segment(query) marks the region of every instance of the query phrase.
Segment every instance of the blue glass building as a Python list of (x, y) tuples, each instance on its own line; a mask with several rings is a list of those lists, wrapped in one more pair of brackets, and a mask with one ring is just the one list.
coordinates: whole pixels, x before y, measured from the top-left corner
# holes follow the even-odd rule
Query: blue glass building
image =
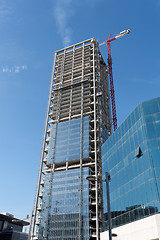
[(54, 57), (53, 72), (51, 83), (46, 121), (39, 172), (35, 201), (30, 230), (30, 239), (33, 240), (72, 240), (95, 240), (100, 238), (100, 232), (102, 228), (103, 212), (103, 204), (101, 191), (102, 187), (102, 181), (91, 183), (85, 179), (90, 175), (102, 177), (101, 147), (103, 142), (111, 135), (110, 100), (107, 73), (105, 64), (95, 40), (96, 39), (90, 39), (56, 52)]
[[(105, 172), (110, 172), (111, 178), (110, 187), (111, 209), (112, 228), (140, 219), (158, 212), (160, 212), (160, 97), (152, 100), (141, 103), (135, 109), (104, 144), (102, 148), (103, 174), (103, 178), (105, 178)], [(104, 208), (105, 228), (107, 228), (107, 224), (108, 218), (107, 211), (106, 188), (104, 184), (103, 198), (104, 196)]]

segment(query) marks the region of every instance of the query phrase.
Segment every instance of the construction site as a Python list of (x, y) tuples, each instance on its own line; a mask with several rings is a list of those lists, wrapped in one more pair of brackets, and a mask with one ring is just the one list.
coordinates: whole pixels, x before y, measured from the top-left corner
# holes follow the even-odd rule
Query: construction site
[[(100, 45), (104, 44), (108, 44), (106, 40), (103, 44), (96, 43), (96, 39), (92, 38), (87, 40), (55, 52), (48, 104), (41, 155), (36, 193), (30, 228), (29, 239), (34, 240), (61, 239), (98, 240), (103, 229), (103, 202), (102, 179), (102, 159), (101, 146), (117, 127), (117, 121), (115, 107), (114, 91), (111, 58), (108, 57), (109, 67), (104, 61), (99, 49)], [(94, 176), (98, 181), (89, 181), (85, 178), (89, 176)], [(119, 34), (122, 36), (128, 34), (123, 32)], [(111, 38), (109, 42), (116, 39)]]

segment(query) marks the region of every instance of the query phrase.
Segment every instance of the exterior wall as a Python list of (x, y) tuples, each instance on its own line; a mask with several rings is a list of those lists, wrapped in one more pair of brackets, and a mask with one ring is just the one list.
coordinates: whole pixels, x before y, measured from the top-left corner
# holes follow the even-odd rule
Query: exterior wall
[[(106, 142), (103, 146), (103, 175), (105, 179), (105, 172), (109, 171), (111, 176), (110, 189), (111, 208), (112, 226), (114, 228), (119, 226), (148, 216), (160, 211), (160, 156), (160, 97), (152, 100), (141, 103), (137, 107), (128, 117)], [(107, 228), (107, 207), (105, 185), (104, 187), (104, 210), (106, 226)], [(139, 149), (140, 148), (143, 155), (138, 157)]]
[[(80, 194), (79, 190), (80, 178), (80, 172), (78, 168), (67, 171), (59, 171), (54, 173), (52, 177), (52, 185), (50, 205), (49, 214), (49, 221), (48, 226), (49, 232), (48, 234), (50, 239), (55, 239), (68, 238), (77, 239), (79, 234), (79, 202)], [(89, 200), (88, 196), (89, 188), (89, 184), (86, 178), (89, 174), (89, 168), (85, 167), (82, 171), (82, 179), (83, 184), (82, 191), (82, 206), (83, 211), (82, 212), (83, 224), (82, 229), (83, 239), (89, 239)], [(43, 195), (43, 203), (42, 207), (43, 209), (41, 213), (42, 219), (40, 223), (39, 230), (40, 228), (39, 235), (39, 239), (43, 239), (45, 227), (46, 216), (47, 216), (46, 212), (48, 200), (48, 188), (49, 184), (50, 174), (48, 174), (47, 177)]]
[[(81, 144), (80, 145), (81, 137), (81, 118), (77, 118), (72, 120), (61, 122), (56, 125), (54, 124), (51, 125), (49, 137), (50, 137), (50, 139), (47, 150), (47, 164), (52, 164), (53, 152), (53, 147), (55, 132), (56, 130), (56, 138), (54, 156), (54, 163), (61, 163), (66, 164), (66, 162), (69, 163), (73, 160), (75, 161), (80, 158), (80, 154), (81, 150), (80, 148)], [(82, 157), (85, 158), (89, 157), (89, 117), (87, 116), (82, 118), (82, 137), (83, 135), (82, 144)]]
[(24, 233), (17, 232), (13, 232), (12, 239), (13, 240), (27, 240), (28, 238), (28, 234)]
[(13, 217), (15, 216), (13, 215), (8, 213), (0, 214), (0, 240), (27, 240), (28, 238), (28, 234), (23, 232), (22, 233), (23, 227), (29, 225), (29, 222), (24, 221)]
[[(58, 51), (55, 54), (48, 106), (42, 151), (36, 195), (30, 231), (30, 239), (73, 239), (78, 240), (99, 239), (103, 220), (103, 203), (101, 190), (102, 188), (102, 171), (101, 148), (102, 144), (111, 134), (110, 100), (107, 73), (107, 68), (94, 38)], [(89, 175), (93, 175), (100, 178), (100, 182), (88, 182), (85, 178)]]
[[(112, 232), (118, 234), (116, 235), (118, 236), (113, 239), (120, 240), (159, 240), (160, 238), (160, 214), (157, 214), (150, 216), (125, 225), (115, 228), (114, 228)], [(108, 231), (101, 233), (101, 240), (107, 240), (109, 239), (108, 235)]]
[(17, 232), (13, 230), (8, 230), (0, 232), (0, 240), (27, 240), (28, 238), (28, 234), (21, 232)]

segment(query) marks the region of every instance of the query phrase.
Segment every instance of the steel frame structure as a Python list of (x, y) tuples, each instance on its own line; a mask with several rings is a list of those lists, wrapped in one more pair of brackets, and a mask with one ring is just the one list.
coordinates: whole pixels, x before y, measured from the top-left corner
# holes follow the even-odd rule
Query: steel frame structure
[[(41, 155), (36, 193), (30, 228), (29, 240), (34, 240), (38, 239), (38, 227), (40, 223), (43, 197), (43, 190), (45, 183), (45, 175), (50, 172), (62, 171), (76, 168), (80, 168), (79, 205), (79, 240), (83, 239), (81, 232), (82, 222), (81, 216), (82, 168), (88, 166), (90, 175), (94, 175), (99, 181), (89, 183), (89, 239), (91, 240), (100, 239), (100, 232), (103, 226), (102, 174), (101, 151), (102, 144), (111, 133), (112, 129), (110, 103), (110, 97), (108, 81), (108, 75), (106, 65), (99, 50), (98, 44), (94, 38), (92, 38), (87, 40), (55, 52), (51, 82), (48, 103)], [(71, 120), (77, 118), (81, 118), (80, 153), (80, 159), (71, 162), (67, 161), (63, 163), (54, 163), (54, 155), (56, 139), (56, 127), (58, 123)], [(82, 117), (89, 116), (89, 157), (85, 158), (82, 157)], [(52, 124), (55, 124), (55, 135), (53, 145), (53, 161), (49, 165), (47, 162), (48, 146), (50, 139), (50, 128)], [(49, 210), (50, 207), (49, 202), (50, 198), (48, 198), (48, 210), (46, 214), (45, 225), (45, 235), (43, 239), (47, 239), (47, 229)], [(48, 189), (50, 197), (51, 185), (52, 183), (50, 179), (49, 189)]]

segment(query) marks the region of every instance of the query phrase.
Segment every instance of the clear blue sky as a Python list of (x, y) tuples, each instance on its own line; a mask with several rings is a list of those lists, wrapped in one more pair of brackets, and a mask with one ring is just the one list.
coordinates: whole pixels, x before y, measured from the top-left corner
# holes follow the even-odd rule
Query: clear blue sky
[[(0, 111), (0, 139), (1, 159), (0, 188), (1, 192), (0, 203), (0, 212), (9, 212), (15, 214), (16, 217), (25, 218), (26, 214), (31, 212), (33, 206), (43, 134), (50, 82), (51, 76), (54, 51), (63, 48), (65, 44), (70, 45), (84, 40), (93, 37), (100, 41), (107, 39), (109, 34), (116, 34), (125, 29), (131, 28), (131, 34), (112, 42), (113, 73), (114, 79), (118, 124), (120, 124), (135, 107), (139, 102), (160, 96), (160, 49), (159, 45), (160, 41), (160, 0), (136, 0), (132, 1), (124, 0), (16, 0), (0, 0)], [(101, 48), (105, 61), (107, 58), (107, 50), (105, 44)]]

